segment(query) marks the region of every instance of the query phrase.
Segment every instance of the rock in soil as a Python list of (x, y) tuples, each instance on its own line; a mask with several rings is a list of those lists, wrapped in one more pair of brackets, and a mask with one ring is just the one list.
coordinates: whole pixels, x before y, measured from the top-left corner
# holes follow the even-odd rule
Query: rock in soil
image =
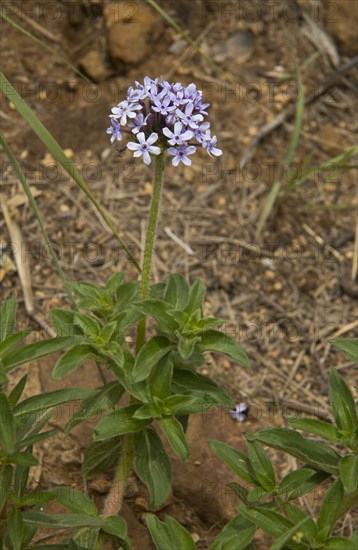
[(150, 55), (152, 46), (159, 37), (162, 31), (163, 27), (162, 19), (149, 7), (143, 4), (136, 2), (123, 2), (107, 4), (104, 10), (105, 23), (107, 30), (107, 37), (108, 51), (114, 61), (131, 64), (137, 64)]

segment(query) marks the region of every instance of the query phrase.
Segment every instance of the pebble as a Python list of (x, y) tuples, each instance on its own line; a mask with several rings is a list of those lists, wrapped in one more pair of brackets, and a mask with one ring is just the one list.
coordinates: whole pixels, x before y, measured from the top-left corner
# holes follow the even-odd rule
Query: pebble
[(250, 59), (254, 52), (255, 48), (255, 37), (251, 30), (239, 30), (233, 34), (227, 39), (214, 45), (212, 53), (213, 58), (216, 62), (221, 63), (230, 59), (234, 60), (237, 63), (244, 63)]
[(150, 7), (142, 3), (122, 1), (123, 2), (112, 3), (105, 6), (104, 11), (105, 24), (107, 29), (107, 45), (109, 53), (114, 61), (131, 64), (137, 64), (150, 55), (152, 50), (153, 45), (162, 34), (163, 26), (162, 18)]
[(95, 82), (99, 82), (103, 80), (109, 76), (110, 72), (105, 62), (104, 57), (100, 51), (94, 50), (89, 50), (81, 59), (79, 64), (81, 69)]

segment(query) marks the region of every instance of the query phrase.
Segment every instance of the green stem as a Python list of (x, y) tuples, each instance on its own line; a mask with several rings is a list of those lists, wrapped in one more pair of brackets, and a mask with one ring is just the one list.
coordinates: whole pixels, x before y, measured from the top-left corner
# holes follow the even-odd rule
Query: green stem
[[(141, 299), (143, 300), (148, 297), (151, 274), (152, 258), (154, 249), (160, 202), (163, 179), (164, 163), (164, 152), (156, 157), (153, 192), (149, 216), (146, 238), (142, 273), (141, 284)], [(145, 342), (146, 320), (144, 317), (138, 324), (136, 347), (137, 354)]]
[(123, 446), (122, 444), (120, 459), (118, 463), (114, 482), (105, 502), (102, 516), (106, 517), (118, 514), (121, 508), (127, 479), (133, 460), (133, 434), (126, 434), (123, 438)]

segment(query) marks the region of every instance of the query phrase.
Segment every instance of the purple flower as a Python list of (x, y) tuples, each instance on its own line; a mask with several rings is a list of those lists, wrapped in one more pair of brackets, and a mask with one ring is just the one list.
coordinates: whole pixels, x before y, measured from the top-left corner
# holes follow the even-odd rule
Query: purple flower
[(110, 116), (111, 122), (111, 126), (107, 128), (106, 133), (111, 135), (111, 136), (110, 140), (112, 144), (117, 138), (118, 141), (122, 140), (121, 126), (120, 125), (114, 118)]
[(192, 164), (192, 161), (186, 156), (195, 153), (196, 149), (194, 146), (188, 146), (187, 148), (185, 144), (181, 145), (179, 145), (178, 149), (171, 147), (168, 149), (168, 153), (174, 156), (172, 160), (172, 164), (177, 167), (180, 162), (182, 162), (187, 166)]
[(176, 122), (174, 125), (174, 133), (167, 127), (163, 128), (163, 134), (169, 138), (168, 143), (171, 145), (178, 145), (182, 144), (186, 141), (190, 140), (195, 134), (190, 130), (186, 130), (181, 122)]
[(222, 155), (222, 150), (218, 148), (216, 148), (217, 138), (215, 135), (211, 139), (210, 132), (207, 132), (207, 133), (202, 144), (204, 148), (211, 157), (213, 155), (218, 156)]
[(199, 114), (193, 114), (194, 104), (190, 102), (186, 104), (185, 108), (185, 112), (183, 112), (179, 109), (176, 110), (176, 115), (181, 119), (182, 123), (189, 126), (194, 129), (198, 127), (198, 122), (203, 120), (203, 115)]
[(120, 124), (123, 126), (127, 124), (127, 118), (135, 118), (137, 113), (134, 111), (140, 110), (141, 106), (138, 104), (131, 104), (127, 101), (122, 101), (116, 107), (112, 108), (111, 112), (113, 113), (114, 117), (119, 118), (120, 116)]
[[(193, 82), (184, 87), (180, 82), (174, 83), (146, 77), (142, 83), (135, 81), (133, 85), (128, 88), (127, 97), (113, 108), (110, 116), (111, 126), (107, 129), (111, 142), (122, 139), (122, 134), (130, 134), (135, 137), (128, 144), (128, 148), (133, 151), (135, 157), (142, 157), (145, 164), (151, 164), (151, 154), (157, 155), (167, 150), (173, 157), (172, 163), (175, 167), (181, 162), (186, 165), (190, 165), (192, 161), (188, 157), (194, 153), (197, 147), (202, 147), (211, 156), (218, 156), (223, 153), (217, 146), (217, 137), (211, 137), (210, 124), (206, 118), (209, 103), (203, 103), (203, 92), (197, 88)], [(190, 142), (195, 140), (196, 146)]]
[(176, 105), (170, 105), (171, 101), (171, 97), (168, 95), (163, 95), (164, 89), (163, 92), (159, 95), (158, 96), (153, 98), (152, 110), (159, 113), (163, 115), (168, 115), (168, 114), (176, 109)]
[(138, 142), (130, 142), (127, 144), (127, 148), (135, 152), (133, 154), (134, 157), (139, 157), (143, 155), (144, 164), (149, 165), (151, 162), (150, 152), (152, 154), (159, 155), (161, 151), (159, 147), (151, 145), (158, 140), (158, 133), (152, 133), (146, 140), (144, 132), (137, 133)]
[(229, 411), (229, 415), (235, 420), (240, 422), (244, 422), (246, 419), (247, 414), (249, 408), (247, 404), (243, 402), (242, 402), (237, 405), (236, 405), (234, 410)]

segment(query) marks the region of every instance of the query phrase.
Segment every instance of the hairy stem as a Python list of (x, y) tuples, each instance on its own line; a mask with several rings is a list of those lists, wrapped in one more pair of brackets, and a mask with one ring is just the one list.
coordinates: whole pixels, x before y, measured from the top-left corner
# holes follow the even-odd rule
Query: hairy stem
[[(158, 218), (163, 179), (164, 161), (164, 151), (156, 157), (154, 181), (152, 200), (150, 210), (146, 238), (141, 283), (141, 299), (143, 300), (148, 297), (151, 274), (152, 259), (153, 255)], [(146, 320), (144, 317), (138, 324), (136, 347), (137, 354), (145, 342)]]
[(111, 489), (106, 499), (102, 514), (105, 517), (115, 515), (120, 511), (123, 499), (127, 478), (132, 464), (133, 456), (133, 434), (126, 434), (123, 438), (123, 442), (120, 459), (117, 466), (115, 478)]

